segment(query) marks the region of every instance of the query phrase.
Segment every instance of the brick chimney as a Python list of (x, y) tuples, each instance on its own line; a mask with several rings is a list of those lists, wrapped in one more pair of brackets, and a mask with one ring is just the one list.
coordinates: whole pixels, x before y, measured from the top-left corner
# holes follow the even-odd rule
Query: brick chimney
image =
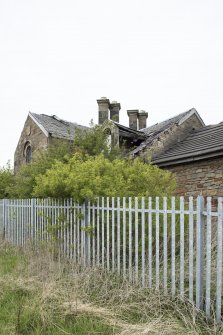
[(148, 113), (142, 110), (141, 110), (138, 115), (139, 129), (139, 130), (147, 127), (147, 123)]
[(110, 105), (109, 99), (108, 99), (105, 97), (101, 97), (101, 98), (97, 100), (98, 106), (98, 122), (100, 125), (102, 124), (109, 119), (109, 103)]
[(136, 130), (138, 130), (138, 115), (139, 111), (137, 110), (127, 110), (127, 113), (129, 117), (129, 128)]
[(110, 110), (110, 119), (114, 121), (119, 123), (119, 112), (121, 108), (120, 102), (119, 104), (117, 101), (112, 101), (110, 104), (109, 108)]

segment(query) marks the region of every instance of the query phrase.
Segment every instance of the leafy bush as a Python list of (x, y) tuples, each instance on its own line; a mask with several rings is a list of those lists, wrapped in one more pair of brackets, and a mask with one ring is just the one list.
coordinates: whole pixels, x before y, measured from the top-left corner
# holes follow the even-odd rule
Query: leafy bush
[[(117, 148), (110, 148), (107, 139), (108, 135), (103, 130), (102, 126), (91, 124), (91, 128), (77, 129), (76, 128), (74, 141), (63, 141), (56, 139), (51, 143), (47, 151), (40, 151), (34, 158), (31, 164), (27, 164), (22, 166), (17, 174), (14, 177), (11, 169), (3, 169), (0, 173), (0, 192), (1, 190), (1, 178), (2, 180), (2, 188), (1, 197), (4, 198), (8, 197), (11, 198), (29, 198), (32, 196), (36, 183), (36, 177), (45, 174), (47, 170), (51, 168), (55, 161), (66, 163), (75, 153), (79, 153), (83, 155), (95, 156), (101, 154), (105, 157), (111, 160), (118, 156), (121, 151)], [(9, 180), (9, 176), (13, 180)]]
[(45, 174), (36, 177), (36, 184), (34, 188), (33, 196), (40, 197), (50, 197), (61, 198), (72, 197), (76, 200), (81, 201), (85, 199), (94, 200), (96, 196), (118, 196), (122, 197), (135, 196), (163, 196), (172, 194), (175, 187), (175, 181), (171, 173), (160, 169), (155, 166), (143, 163), (140, 159), (131, 160), (117, 159), (111, 161), (102, 155), (93, 157), (77, 153), (65, 163), (57, 160), (53, 165), (51, 169), (47, 170)]
[(8, 162), (7, 167), (0, 168), (0, 197), (1, 199), (9, 197), (10, 191), (10, 187), (13, 185), (14, 179), (13, 171), (12, 170), (9, 163)]

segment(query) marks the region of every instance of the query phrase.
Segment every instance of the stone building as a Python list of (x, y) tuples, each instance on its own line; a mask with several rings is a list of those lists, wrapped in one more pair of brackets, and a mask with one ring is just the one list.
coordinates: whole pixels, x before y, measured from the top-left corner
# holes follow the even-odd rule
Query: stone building
[(153, 164), (157, 165), (161, 168), (168, 170), (175, 174), (177, 181), (176, 195), (193, 196), (201, 195), (208, 196), (223, 196), (223, 122), (219, 124), (206, 126), (195, 109), (192, 109), (187, 112), (180, 114), (175, 117), (142, 130), (148, 135), (147, 139), (131, 152), (134, 157), (140, 155)]
[(173, 146), (168, 150), (157, 156), (154, 156), (153, 161), (157, 165), (172, 172), (176, 175), (178, 188), (176, 192), (180, 195), (192, 195), (196, 196), (201, 194), (205, 196), (223, 196), (223, 123), (204, 127), (189, 134), (185, 139)]
[(75, 129), (80, 128), (84, 129), (88, 127), (86, 127), (70, 122), (60, 119), (55, 115), (50, 116), (42, 114), (37, 114), (29, 112), (28, 116), (26, 120), (21, 134), (15, 151), (14, 158), (14, 170), (16, 174), (21, 166), (21, 165), (26, 164), (31, 162), (34, 156), (38, 154), (42, 150), (47, 150), (50, 144), (54, 143), (57, 141), (65, 141), (69, 142), (72, 141), (75, 135)]
[[(176, 193), (179, 195), (202, 195), (223, 196), (223, 123), (216, 125), (206, 126), (197, 111), (193, 108), (169, 119), (151, 126), (147, 127), (147, 121), (148, 113), (144, 111), (135, 110), (128, 110), (127, 113), (129, 117), (129, 126), (124, 126), (119, 123), (119, 115), (121, 108), (120, 102), (112, 101), (104, 97), (97, 100), (98, 106), (98, 123), (103, 125), (104, 129), (109, 135), (110, 141), (113, 146), (119, 146), (124, 145), (128, 150), (129, 156), (133, 158), (139, 156), (143, 158), (145, 162), (155, 164), (174, 173), (177, 180), (177, 189)], [(29, 113), (19, 140), (15, 153), (15, 173), (22, 164), (31, 162), (33, 156), (41, 150), (46, 150), (50, 144), (56, 141), (72, 141), (75, 135), (76, 128), (88, 128), (77, 124), (60, 119), (56, 115), (51, 116), (42, 114)]]

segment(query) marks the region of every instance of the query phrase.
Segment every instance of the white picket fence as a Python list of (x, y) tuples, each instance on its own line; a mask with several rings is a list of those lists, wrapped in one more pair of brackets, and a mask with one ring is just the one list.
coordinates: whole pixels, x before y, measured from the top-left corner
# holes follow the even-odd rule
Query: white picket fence
[(191, 197), (187, 199), (174, 197), (170, 198), (103, 198), (97, 199), (94, 203), (86, 202), (82, 204), (75, 203), (72, 199), (61, 200), (43, 199), (10, 200), (6, 199), (0, 200), (0, 232), (4, 239), (14, 244), (23, 246), (31, 242), (37, 247), (43, 243), (58, 245), (58, 252), (62, 253), (82, 266), (100, 266), (125, 278), (136, 285), (163, 290), (164, 294), (180, 294), (182, 298), (188, 298), (199, 309), (204, 310), (209, 319), (211, 315), (211, 309), (215, 311), (217, 322), (221, 323), (222, 313), (222, 252), (223, 198), (218, 198), (213, 207), (213, 201), (210, 197), (204, 198), (200, 196), (196, 198)]

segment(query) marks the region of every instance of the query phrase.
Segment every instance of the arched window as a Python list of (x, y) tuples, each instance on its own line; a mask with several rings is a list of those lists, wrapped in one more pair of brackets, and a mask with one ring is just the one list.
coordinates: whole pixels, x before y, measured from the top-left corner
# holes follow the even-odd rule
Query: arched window
[(29, 142), (28, 141), (25, 145), (24, 150), (24, 154), (26, 163), (31, 163), (32, 159), (32, 150), (31, 146)]
[(32, 153), (31, 146), (28, 146), (26, 150), (26, 163), (30, 163), (32, 159)]

